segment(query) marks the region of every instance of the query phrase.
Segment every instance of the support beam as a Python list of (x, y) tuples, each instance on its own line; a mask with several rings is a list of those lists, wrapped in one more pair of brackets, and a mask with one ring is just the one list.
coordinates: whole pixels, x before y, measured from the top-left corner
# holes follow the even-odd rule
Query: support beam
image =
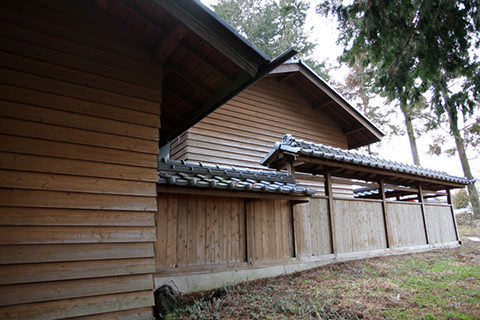
[[(181, 66), (176, 66), (172, 67), (166, 67), (165, 70), (165, 78), (169, 76), (169, 74), (173, 74), (189, 84), (199, 90), (210, 98), (214, 96), (214, 94), (211, 89), (207, 87), (203, 84), (203, 80), (202, 80), (191, 74), (186, 75), (187, 72), (183, 70)], [(173, 65), (173, 63), (170, 64)]]
[[(176, 19), (188, 27), (199, 36), (209, 43), (226, 57), (251, 76), (255, 76), (257, 69), (255, 66), (255, 61), (251, 61), (246, 58), (244, 54), (238, 53), (253, 50), (246, 48), (249, 45), (240, 40), (227, 28), (221, 25), (222, 23), (212, 17), (203, 10), (199, 9), (199, 5), (194, 1), (162, 0), (153, 0), (153, 2), (165, 10)], [(261, 58), (256, 58), (257, 61)]]
[(335, 224), (335, 220), (333, 206), (333, 190), (332, 185), (331, 172), (327, 169), (325, 169), (324, 174), (324, 184), (325, 194), (327, 197), (327, 209), (329, 221), (330, 232), (331, 250), (334, 254), (338, 252), (337, 247), (336, 239)]
[(157, 44), (157, 46), (154, 51), (154, 58), (158, 63), (163, 64), (178, 46), (189, 30), (181, 24), (177, 24), (174, 28), (173, 31)]
[(458, 228), (455, 215), (454, 212), (453, 202), (452, 199), (450, 189), (446, 189), (447, 197), (447, 201), (450, 206), (452, 216), (452, 220), (454, 225), (455, 233), (457, 241), (461, 242), (459, 235)]
[(348, 128), (344, 130), (343, 129), (343, 133), (347, 136), (355, 134), (365, 129), (366, 129), (366, 128), (362, 126), (363, 127), (358, 127)]
[(425, 208), (424, 204), (423, 189), (421, 184), (419, 184), (418, 187), (418, 199), (421, 205), (421, 209), (422, 217), (424, 225), (424, 230), (426, 238), (426, 244), (428, 244), (430, 243), (429, 239), (428, 234), (426, 223)]
[(227, 71), (222, 70), (217, 64), (208, 60), (207, 58), (203, 57), (197, 53), (197, 51), (184, 41), (182, 41), (180, 48), (185, 50), (187, 54), (191, 55), (192, 56), (199, 62), (204, 65), (205, 65), (210, 69), (215, 72), (222, 77), (225, 81), (232, 82), (236, 79), (225, 72)]
[(281, 83), (285, 82), (290, 79), (294, 78), (297, 74), (292, 72), (293, 73), (288, 74), (282, 78), (278, 80)]
[(383, 179), (380, 179), (378, 183), (379, 185), (379, 189), (380, 197), (382, 201), (382, 211), (383, 215), (384, 227), (386, 239), (386, 248), (390, 248), (390, 242), (387, 224), (386, 209), (386, 202), (385, 189), (385, 185)]

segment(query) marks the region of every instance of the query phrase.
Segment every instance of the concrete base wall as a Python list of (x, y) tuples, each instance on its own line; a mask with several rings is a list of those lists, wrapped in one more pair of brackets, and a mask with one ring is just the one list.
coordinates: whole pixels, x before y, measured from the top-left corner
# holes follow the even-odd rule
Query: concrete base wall
[(251, 266), (247, 269), (239, 269), (210, 273), (193, 273), (164, 277), (155, 277), (155, 287), (157, 288), (164, 284), (169, 284), (177, 288), (180, 292), (187, 293), (213, 289), (246, 281), (250, 281), (262, 278), (272, 277), (289, 274), (321, 266), (344, 261), (355, 260), (369, 258), (423, 252), (436, 249), (459, 247), (461, 243), (456, 241), (446, 243), (395, 248), (364, 251), (325, 255), (317, 257), (312, 257), (307, 259), (303, 258), (297, 260), (289, 264), (255, 268)]

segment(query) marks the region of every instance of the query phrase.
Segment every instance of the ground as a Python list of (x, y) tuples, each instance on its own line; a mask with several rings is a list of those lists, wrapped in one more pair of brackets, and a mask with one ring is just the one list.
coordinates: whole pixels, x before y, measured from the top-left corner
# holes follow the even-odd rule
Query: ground
[(480, 319), (480, 243), (467, 239), (480, 236), (480, 221), (473, 221), (460, 217), (459, 228), (464, 244), (461, 248), (437, 250), (425, 253), (362, 260), (343, 263), (322, 267), (292, 275), (260, 280), (225, 288), (225, 294), (218, 299), (211, 293), (185, 297), (191, 302), (187, 307), (167, 316), (168, 319), (385, 319)]

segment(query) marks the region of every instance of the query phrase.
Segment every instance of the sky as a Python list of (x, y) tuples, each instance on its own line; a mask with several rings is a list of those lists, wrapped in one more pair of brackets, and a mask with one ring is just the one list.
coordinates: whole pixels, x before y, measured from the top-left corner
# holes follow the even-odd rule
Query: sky
[[(326, 18), (315, 13), (314, 5), (312, 4), (307, 16), (307, 24), (306, 29), (311, 40), (317, 44), (313, 57), (320, 61), (326, 60), (330, 65), (338, 65), (337, 58), (342, 52), (343, 48), (336, 44), (338, 34), (336, 22), (333, 18)], [(437, 170), (445, 171), (451, 175), (464, 176), (458, 154), (450, 157), (445, 155), (437, 156), (427, 154), (429, 145), (434, 137), (434, 133), (429, 133), (417, 139), (417, 143), (420, 155), (420, 159), (422, 166)], [(407, 135), (388, 138), (384, 138), (380, 144), (374, 147), (374, 151), (379, 152), (379, 157), (405, 163), (413, 164), (413, 160)], [(471, 158), (470, 165), (474, 176), (480, 180), (480, 155), (474, 159), (476, 155), (469, 154), (469, 158)], [(344, 67), (335, 71), (331, 76), (338, 82), (342, 82), (349, 71)], [(208, 6), (217, 2), (215, 0), (200, 0)], [(395, 120), (400, 124), (404, 122), (400, 113)], [(384, 104), (384, 99), (375, 99), (374, 103)], [(448, 144), (447, 148), (454, 146), (453, 138)]]

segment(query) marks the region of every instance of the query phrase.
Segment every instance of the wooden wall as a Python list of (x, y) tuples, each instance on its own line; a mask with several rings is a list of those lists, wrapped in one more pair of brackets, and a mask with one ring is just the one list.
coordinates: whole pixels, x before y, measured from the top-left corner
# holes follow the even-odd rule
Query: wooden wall
[(155, 226), (154, 215), (157, 210), (156, 193), (158, 141), (159, 137), (162, 70), (150, 63), (150, 52), (123, 28), (95, 9), (83, 5), (88, 2), (54, 0), (45, 2), (16, 0), (0, 2), (0, 293), (0, 319), (58, 319), (105, 313), (104, 318), (150, 319), (153, 300), (153, 287)]
[(456, 241), (455, 227), (450, 206), (446, 205), (426, 204), (425, 207), (425, 217), (428, 235), (429, 243), (439, 243), (452, 241)]
[(225, 197), (160, 194), (158, 200), (159, 208), (156, 220), (157, 224), (156, 263), (158, 272), (178, 268), (182, 270), (195, 270), (194, 266), (223, 265), (233, 265), (241, 263), (275, 260), (290, 258), (294, 256), (292, 211), (289, 200), (257, 199), (259, 200)]
[(297, 252), (300, 257), (319, 256), (332, 253), (331, 248), (331, 234), (327, 206), (327, 199), (319, 198), (313, 198), (307, 203), (294, 205), (294, 217)]
[(221, 264), (246, 261), (245, 234), (245, 209), (244, 200), (240, 198), (231, 198), (178, 195), (161, 195), (158, 200), (159, 208), (157, 218), (157, 223), (156, 262), (158, 270), (167, 267), (179, 267), (191, 265), (200, 265)]
[(229, 165), (260, 168), (259, 162), (273, 147), (274, 143), (281, 140), (284, 134), (290, 133), (298, 138), (343, 148), (347, 148), (347, 140), (340, 127), (331, 119), (320, 111), (313, 108), (308, 101), (291, 87), (272, 78), (265, 78), (241, 93), (198, 123), (188, 131), (188, 134), (172, 145), (172, 158), (214, 162)]
[(333, 225), (337, 252), (340, 253), (378, 249), (386, 248), (386, 241), (385, 228), (383, 218), (382, 205), (380, 201), (371, 201), (345, 200), (335, 199), (333, 202), (333, 211), (334, 221)]
[(247, 244), (248, 258), (249, 262), (253, 262), (265, 260), (287, 259), (295, 256), (294, 247), (293, 230), (292, 209), (290, 201), (286, 200), (277, 200), (263, 199), (261, 200), (247, 200)]
[(392, 202), (388, 201), (386, 204), (386, 212), (387, 230), (389, 238), (389, 245), (392, 247), (402, 247), (416, 245), (426, 245), (426, 239), (424, 225), (422, 215), (421, 206), (419, 203), (401, 202)]
[[(347, 139), (338, 125), (330, 118), (319, 110), (314, 109), (308, 101), (292, 87), (273, 78), (265, 78), (241, 93), (198, 123), (171, 143), (171, 158), (194, 161), (199, 161), (234, 166), (266, 169), (258, 163), (273, 149), (275, 142), (280, 141), (287, 132), (297, 137), (306, 140), (342, 148), (348, 148)], [(323, 178), (304, 175), (298, 175), (297, 180), (304, 185), (312, 187), (323, 191)], [(334, 187), (337, 194), (352, 194), (351, 187), (338, 185)]]

